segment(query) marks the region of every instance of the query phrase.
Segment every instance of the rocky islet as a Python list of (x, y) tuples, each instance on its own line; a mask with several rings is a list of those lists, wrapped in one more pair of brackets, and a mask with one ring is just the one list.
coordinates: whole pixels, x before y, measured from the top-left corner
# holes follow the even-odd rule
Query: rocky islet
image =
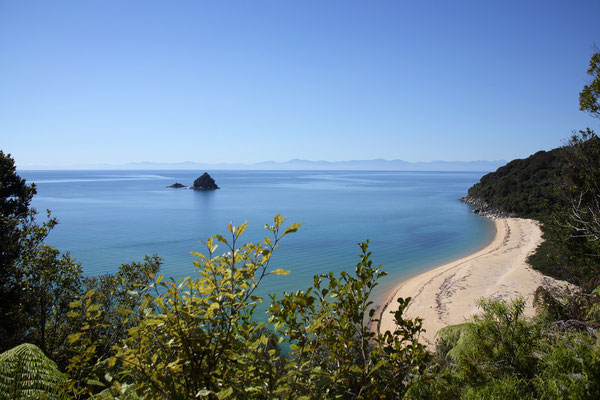
[[(197, 178), (189, 188), (195, 190), (213, 190), (220, 189), (213, 178), (206, 172)], [(179, 182), (176, 182), (166, 187), (170, 188), (188, 188), (187, 186)]]

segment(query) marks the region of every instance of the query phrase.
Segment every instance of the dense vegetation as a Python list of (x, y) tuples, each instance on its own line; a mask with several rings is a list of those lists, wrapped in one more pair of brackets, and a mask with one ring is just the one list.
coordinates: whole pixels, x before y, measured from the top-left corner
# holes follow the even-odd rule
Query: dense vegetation
[[(265, 300), (255, 293), (265, 279), (276, 279), (290, 272), (271, 265), (272, 255), (285, 237), (297, 231), (301, 224), (289, 224), (277, 214), (262, 243), (241, 243), (246, 224), (227, 227), (228, 233), (205, 240), (206, 253), (194, 253), (197, 276), (176, 281), (160, 275), (161, 260), (154, 255), (141, 263), (123, 264), (115, 274), (85, 279), (76, 261), (43, 242), (57, 222), (49, 216), (40, 225), (30, 203), (37, 190), (17, 175), (12, 157), (0, 151), (0, 296), (0, 400), (37, 398), (54, 399), (227, 399), (483, 399), (600, 399), (600, 287), (597, 282), (600, 239), (600, 141), (590, 129), (576, 134), (564, 148), (515, 161), (487, 176), (469, 193), (505, 210), (543, 219), (557, 263), (563, 262), (561, 269), (587, 282), (578, 290), (569, 292), (540, 287), (535, 293), (536, 318), (528, 319), (523, 316), (524, 300), (481, 299), (481, 314), (462, 324), (440, 330), (435, 348), (427, 349), (419, 342), (423, 321), (402, 316), (411, 299), (400, 299), (394, 314), (397, 330), (380, 333), (371, 329), (379, 320), (369, 296), (386, 272), (371, 262), (368, 241), (360, 244), (360, 253), (353, 273), (315, 275), (312, 287), (270, 298), (268, 323), (253, 318), (257, 304)], [(581, 108), (598, 116), (598, 70), (600, 55), (593, 56), (589, 72), (596, 78), (581, 94)]]
[(558, 148), (550, 151), (540, 151), (525, 159), (513, 160), (495, 172), (484, 175), (479, 182), (469, 189), (468, 193), (471, 197), (485, 201), (491, 207), (507, 212), (516, 214), (523, 217), (541, 217), (547, 212), (548, 208), (556, 203), (558, 195), (555, 191), (564, 163), (564, 149)]

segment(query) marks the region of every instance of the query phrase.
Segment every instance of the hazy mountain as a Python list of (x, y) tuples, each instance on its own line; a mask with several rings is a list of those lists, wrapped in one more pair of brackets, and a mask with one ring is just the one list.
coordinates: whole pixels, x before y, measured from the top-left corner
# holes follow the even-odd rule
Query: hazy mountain
[(138, 162), (117, 165), (105, 164), (100, 164), (60, 166), (28, 166), (22, 169), (76, 169), (127, 170), (389, 170), (412, 171), (480, 171), (485, 172), (494, 171), (507, 162), (503, 160), (487, 161), (443, 161), (421, 162), (409, 162), (401, 160), (388, 160), (382, 159), (338, 161), (327, 161), (323, 160), (315, 161), (299, 159), (293, 159), (285, 162), (265, 161), (251, 164), (233, 163), (205, 163), (188, 161), (177, 163)]

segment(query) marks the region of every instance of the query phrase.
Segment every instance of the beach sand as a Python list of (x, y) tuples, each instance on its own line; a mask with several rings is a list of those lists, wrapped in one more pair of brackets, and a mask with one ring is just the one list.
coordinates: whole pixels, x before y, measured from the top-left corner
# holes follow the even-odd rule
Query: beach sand
[(421, 317), (424, 321), (425, 333), (420, 336), (423, 344), (434, 345), (437, 331), (446, 326), (462, 323), (474, 314), (479, 312), (475, 302), (482, 297), (490, 297), (506, 299), (522, 296), (526, 298), (526, 315), (533, 316), (535, 312), (532, 305), (533, 293), (539, 285), (555, 286), (568, 284), (543, 275), (532, 269), (526, 262), (528, 255), (532, 253), (542, 241), (542, 233), (537, 222), (529, 219), (510, 218), (495, 220), (497, 232), (491, 243), (480, 251), (463, 258), (428, 271), (405, 281), (394, 289), (383, 310), (379, 327), (380, 331), (393, 330), (395, 326), (391, 311), (396, 308), (398, 297), (413, 297), (405, 312), (404, 317)]

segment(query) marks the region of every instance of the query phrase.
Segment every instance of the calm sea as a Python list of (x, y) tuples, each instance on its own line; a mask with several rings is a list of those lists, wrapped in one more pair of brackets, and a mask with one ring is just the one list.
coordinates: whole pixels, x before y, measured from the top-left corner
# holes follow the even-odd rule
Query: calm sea
[(304, 222), (298, 233), (286, 237), (274, 258), (273, 268), (286, 268), (292, 271), (291, 275), (267, 277), (262, 294), (303, 289), (311, 285), (313, 275), (330, 271), (354, 270), (359, 250), (355, 243), (370, 239), (374, 262), (382, 265), (389, 274), (378, 288), (378, 297), (403, 278), (477, 250), (489, 243), (494, 233), (493, 223), (470, 212), (470, 207), (457, 201), (484, 173), (463, 172), (285, 171), (208, 171), (222, 189), (208, 192), (166, 188), (176, 181), (189, 185), (204, 171), (20, 171), (20, 175), (39, 188), (32, 205), (40, 211), (49, 209), (60, 222), (47, 241), (64, 252), (68, 251), (81, 263), (86, 274), (95, 275), (116, 271), (120, 264), (143, 259), (144, 255), (159, 254), (164, 260), (163, 274), (178, 278), (194, 274), (192, 251), (205, 252), (200, 242), (215, 233), (226, 234), (226, 225), (231, 221), (236, 225), (248, 220), (248, 228), (244, 236), (247, 241), (262, 240), (266, 234), (265, 223), (271, 223), (276, 212), (288, 217), (290, 222)]

